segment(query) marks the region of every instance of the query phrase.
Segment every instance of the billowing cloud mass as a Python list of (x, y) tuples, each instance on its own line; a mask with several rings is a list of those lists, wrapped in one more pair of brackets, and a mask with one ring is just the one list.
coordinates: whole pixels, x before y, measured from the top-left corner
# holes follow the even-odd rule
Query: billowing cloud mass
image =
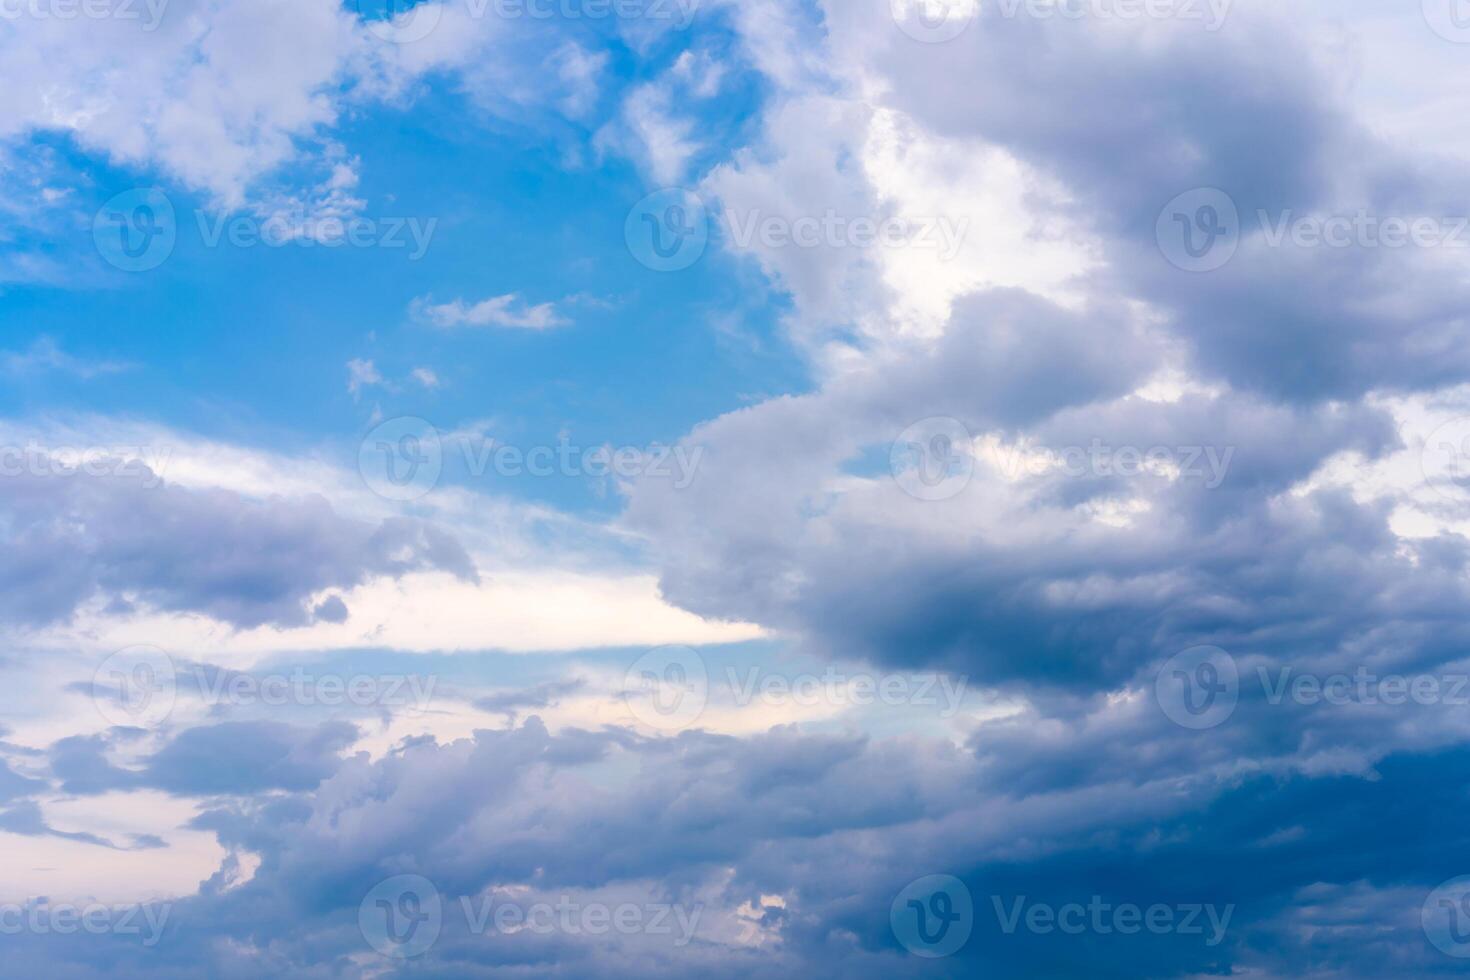
[[(1462, 129), (1470, 36), (1450, 4), (956, 0), (654, 0), (604, 5), (440, 1), (387, 11), (327, 1), (170, 0), (128, 18), (9, 17), (0, 23), (1, 159), (24, 160), (0, 180), (0, 278), (35, 324), (3, 338), (0, 467), (0, 733), (1, 975), (76, 977), (1306, 977), (1336, 980), (1457, 975), (1470, 955), (1470, 834), (1459, 819), (1470, 741), (1470, 236)], [(66, 280), (65, 226), (92, 234), (91, 188), (117, 168), (212, 211), (336, 218), (438, 209), (424, 256), (390, 266), (370, 247), (272, 256), (181, 248), (161, 272), (175, 310), (139, 277), (105, 291), (139, 303), (90, 335), (73, 330), (48, 297), (69, 294), (94, 324), (98, 279)], [(178, 460), (46, 449), (46, 433), (113, 446), (145, 417), (186, 449)], [(249, 356), (246, 326), (281, 345), (273, 376), (245, 393), (210, 364)], [(252, 277), (271, 283), (245, 312), (206, 293)], [(99, 928), (66, 931), (61, 908), (91, 909)]]

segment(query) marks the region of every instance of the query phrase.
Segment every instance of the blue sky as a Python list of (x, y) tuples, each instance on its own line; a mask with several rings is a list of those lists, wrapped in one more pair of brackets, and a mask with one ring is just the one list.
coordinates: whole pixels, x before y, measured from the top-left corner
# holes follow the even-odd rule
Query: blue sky
[(1406, 3), (1227, 0), (427, 0), (411, 5), (310, 0), (23, 0), (0, 13), (0, 532), (0, 976), (95, 977), (1309, 977), (1324, 980), (1455, 975), (1470, 957), (1470, 841), (1464, 830), (1470, 578), (1470, 218), (1463, 197), (1470, 13), (1459, 0)]

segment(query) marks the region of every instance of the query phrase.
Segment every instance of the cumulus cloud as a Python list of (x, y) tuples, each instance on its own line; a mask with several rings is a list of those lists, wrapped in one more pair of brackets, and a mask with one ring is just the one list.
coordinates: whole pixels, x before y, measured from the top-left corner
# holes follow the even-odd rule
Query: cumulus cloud
[(8, 621), (34, 627), (68, 620), (82, 606), (93, 602), (162, 611), (199, 613), (245, 629), (264, 624), (301, 625), (310, 621), (309, 601), (324, 589), (353, 587), (379, 576), (395, 577), (422, 570), (441, 570), (469, 582), (479, 581), (475, 566), (462, 546), (447, 531), (413, 518), (392, 517), (375, 524), (340, 516), (323, 497), (253, 499), (227, 490), (193, 490), (162, 482), (146, 469), (93, 475), (79, 470), (27, 472), (0, 480), (0, 521), (17, 551), (6, 568), (0, 609)]

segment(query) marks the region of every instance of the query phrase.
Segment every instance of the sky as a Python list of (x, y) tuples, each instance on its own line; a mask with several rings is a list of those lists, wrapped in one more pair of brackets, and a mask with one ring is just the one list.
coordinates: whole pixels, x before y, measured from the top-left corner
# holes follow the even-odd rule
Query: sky
[(1457, 0), (580, 0), (0, 0), (0, 976), (61, 978), (685, 977), (1382, 978), (1453, 976), (1470, 969), (1470, 618), (1470, 138), (1470, 4)]

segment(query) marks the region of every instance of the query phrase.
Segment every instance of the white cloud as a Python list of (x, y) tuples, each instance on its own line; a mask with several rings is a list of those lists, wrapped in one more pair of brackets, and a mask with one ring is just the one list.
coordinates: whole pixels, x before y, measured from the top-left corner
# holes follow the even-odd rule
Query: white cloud
[(349, 375), (348, 391), (356, 398), (365, 387), (382, 384), (383, 378), (371, 360), (354, 359), (346, 363)]
[(468, 304), (462, 299), (434, 305), (428, 296), (416, 298), (411, 305), (411, 311), (414, 316), (437, 327), (450, 328), (465, 326), (541, 330), (567, 325), (570, 321), (558, 313), (553, 303), (549, 302), (527, 306), (515, 292)]

